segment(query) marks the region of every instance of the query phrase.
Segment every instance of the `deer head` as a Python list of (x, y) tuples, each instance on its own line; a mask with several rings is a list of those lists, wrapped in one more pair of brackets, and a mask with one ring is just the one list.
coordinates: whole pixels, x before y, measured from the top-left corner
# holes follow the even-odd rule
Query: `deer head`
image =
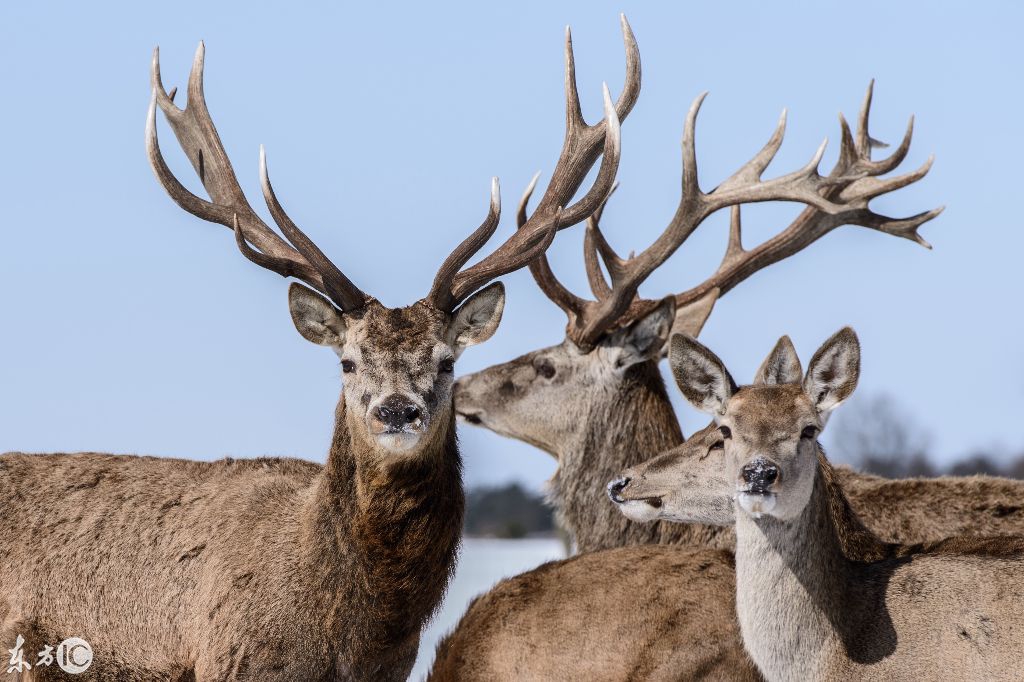
[[(189, 80), (187, 106), (182, 110), (173, 103), (176, 90), (167, 93), (162, 85), (158, 52), (154, 53), (151, 78), (153, 91), (147, 126), (147, 154), (157, 178), (176, 203), (197, 217), (232, 228), (241, 254), (259, 266), (305, 283), (290, 286), (289, 307), (296, 329), (308, 341), (332, 348), (340, 358), (344, 379), (341, 401), (352, 437), (387, 455), (418, 453), (440, 433), (449, 431), (454, 362), (465, 348), (488, 339), (499, 325), (505, 292), (499, 282), (483, 288), (491, 280), (523, 267), (547, 248), (558, 230), (579, 222), (596, 210), (611, 189), (619, 159), (619, 119), (629, 113), (637, 94), (630, 81), (615, 107), (604, 87), (604, 119), (591, 127), (582, 120), (575, 80), (571, 43), (567, 33), (566, 56), (567, 127), (562, 152), (538, 209), (505, 243), (474, 265), (465, 267), (498, 227), (500, 208), (498, 181), (492, 181), (489, 211), (483, 223), (442, 262), (428, 294), (408, 307), (387, 308), (355, 285), (286, 214), (269, 180), (265, 152), (260, 152), (260, 178), (265, 202), (283, 237), (264, 223), (245, 199), (205, 103), (203, 88), (204, 45), (198, 47)], [(210, 197), (208, 201), (190, 192), (170, 171), (157, 144), (156, 109), (161, 109)], [(599, 157), (603, 157), (594, 185), (576, 203), (569, 203)], [(624, 22), (629, 71), (638, 70), (632, 36)]]
[[(902, 141), (889, 157), (876, 161), (871, 158), (872, 147), (880, 145), (868, 133), (873, 82), (862, 105), (856, 135), (840, 115), (841, 138), (840, 155), (835, 167), (824, 177), (817, 171), (825, 143), (802, 169), (768, 180), (760, 178), (782, 145), (786, 120), (785, 110), (768, 142), (752, 159), (710, 192), (699, 187), (695, 145), (695, 125), (704, 94), (695, 99), (686, 118), (683, 139), (682, 195), (675, 214), (659, 238), (640, 254), (623, 259), (612, 248), (599, 227), (604, 202), (588, 219), (584, 243), (584, 259), (593, 301), (577, 296), (558, 281), (543, 254), (528, 266), (541, 290), (567, 314), (565, 341), (459, 379), (456, 388), (456, 409), (467, 421), (530, 443), (559, 458), (566, 443), (597, 426), (583, 416), (603, 400), (611, 411), (620, 400), (623, 383), (646, 378), (660, 383), (655, 364), (663, 356), (670, 332), (698, 336), (718, 299), (755, 272), (799, 252), (837, 227), (847, 224), (863, 226), (928, 246), (917, 229), (941, 213), (941, 208), (899, 220), (875, 213), (867, 206), (871, 200), (910, 184), (927, 175), (932, 159), (913, 172), (893, 177), (879, 178), (897, 168), (908, 152), (914, 126), (912, 117)], [(724, 258), (712, 276), (688, 290), (660, 300), (642, 299), (637, 292), (642, 282), (674, 253), (712, 213), (727, 208), (731, 210), (731, 225)], [(807, 206), (789, 226), (763, 243), (748, 249), (743, 246), (740, 210), (741, 204), (774, 201), (798, 202)], [(532, 184), (520, 202), (517, 221), (525, 225)]]
[[(730, 490), (724, 451), (725, 441), (717, 424), (713, 422), (689, 437), (685, 442), (625, 471), (608, 485), (607, 491), (610, 498), (624, 515), (636, 521), (646, 522), (658, 520), (715, 525), (731, 525), (734, 518), (734, 506), (731, 497), (723, 492)], [(755, 383), (767, 384), (800, 382), (802, 375), (800, 361), (788, 336), (783, 336), (758, 371)]]
[[(818, 464), (818, 438), (831, 412), (853, 393), (859, 377), (860, 349), (854, 330), (845, 327), (825, 342), (812, 357), (805, 377), (801, 377), (800, 364), (788, 338), (783, 337), (763, 364), (753, 385), (738, 388), (720, 359), (700, 343), (683, 335), (672, 336), (669, 359), (672, 371), (683, 394), (693, 406), (713, 416), (714, 424), (703, 431), (704, 440), (665, 454), (609, 486), (615, 501), (623, 505), (624, 514), (639, 514), (635, 500), (660, 508), (658, 513), (647, 515), (683, 520), (699, 514), (705, 522), (727, 525), (734, 519), (719, 503), (735, 499), (737, 508), (756, 518), (766, 515), (786, 520), (798, 517), (810, 499)], [(661, 497), (655, 504), (649, 504), (655, 495), (647, 478), (655, 479), (653, 487), (664, 486), (704, 488)], [(707, 513), (707, 499), (717, 499), (714, 513)], [(707, 444), (706, 456), (693, 457)]]

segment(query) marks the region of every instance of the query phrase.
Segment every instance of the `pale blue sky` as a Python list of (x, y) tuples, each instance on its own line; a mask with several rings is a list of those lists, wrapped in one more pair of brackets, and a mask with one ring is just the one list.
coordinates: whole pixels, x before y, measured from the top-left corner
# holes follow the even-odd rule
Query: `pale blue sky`
[[(937, 455), (950, 458), (977, 446), (994, 446), (1009, 454), (1024, 450), (1024, 331), (1019, 300), (1024, 280), (1024, 236), (1016, 203), (1021, 191), (1021, 8), (1013, 3), (635, 3), (587, 2), (313, 5), (260, 9), (253, 3), (4, 3), (0, 11), (3, 243), (0, 256), (0, 450), (99, 450), (208, 458), (282, 453), (323, 460), (341, 376), (332, 353), (301, 340), (288, 320), (285, 281), (240, 258), (226, 229), (191, 218), (171, 202), (152, 176), (142, 146), (151, 49), (161, 45), (165, 83), (183, 85), (197, 41), (207, 41), (207, 99), (244, 188), (257, 205), (257, 145), (265, 143), (278, 193), (291, 214), (358, 284), (392, 306), (422, 297), (443, 257), (482, 218), (490, 176), (501, 176), (507, 210), (536, 169), (551, 170), (562, 136), (562, 29), (572, 24), (585, 113), (598, 117), (602, 80), (617, 94), (624, 71), (617, 13), (629, 15), (643, 55), (644, 85), (639, 104), (624, 126), (620, 189), (605, 215), (606, 234), (621, 251), (644, 248), (664, 226), (678, 201), (678, 142), (686, 109), (696, 93), (711, 90), (697, 130), (703, 188), (711, 188), (763, 145), (784, 105), (790, 112), (788, 136), (771, 174), (801, 166), (826, 134), (832, 142), (823, 169), (834, 159), (838, 111), (854, 118), (869, 78), (877, 78), (872, 134), (895, 143), (911, 113), (917, 114), (915, 141), (904, 168), (910, 170), (935, 153), (936, 165), (926, 180), (875, 203), (876, 210), (905, 216), (946, 203), (947, 212), (923, 230), (935, 251), (860, 228), (843, 228), (794, 258), (752, 278), (721, 301), (702, 338), (746, 379), (779, 335), (790, 333), (805, 361), (821, 341), (843, 324), (853, 324), (864, 343), (863, 393), (891, 391), (929, 431)], [(521, 272), (509, 277), (506, 317), (495, 339), (463, 356), (461, 374), (561, 340), (565, 320)], [(462, 432), (469, 484), (517, 478), (537, 485), (553, 468), (546, 454), (467, 426)], [(643, 289), (651, 297), (682, 289), (710, 273), (724, 246), (723, 220), (710, 221)], [(558, 238), (551, 255), (558, 273), (583, 292), (579, 230)], [(744, 213), (748, 242), (771, 235), (794, 210), (761, 207)], [(688, 408), (680, 413), (688, 432), (703, 420)], [(173, 167), (192, 180), (181, 154), (169, 154)], [(500, 236), (513, 229), (509, 209)]]

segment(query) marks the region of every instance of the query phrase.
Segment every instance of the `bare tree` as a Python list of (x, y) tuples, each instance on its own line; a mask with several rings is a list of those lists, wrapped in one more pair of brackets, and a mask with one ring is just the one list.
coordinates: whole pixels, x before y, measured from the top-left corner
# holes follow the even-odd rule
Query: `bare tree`
[(849, 462), (869, 472), (892, 478), (914, 476), (934, 476), (938, 474), (927, 455), (930, 443), (930, 435), (897, 400), (887, 393), (860, 396), (838, 415), (832, 428), (831, 451), (838, 460)]

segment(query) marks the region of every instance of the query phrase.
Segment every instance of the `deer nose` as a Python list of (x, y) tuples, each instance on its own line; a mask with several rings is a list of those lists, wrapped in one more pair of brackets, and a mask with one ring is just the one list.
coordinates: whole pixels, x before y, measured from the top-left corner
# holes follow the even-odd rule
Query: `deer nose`
[(625, 500), (621, 497), (621, 493), (632, 480), (628, 477), (623, 477), (610, 482), (607, 487), (607, 492), (611, 500), (616, 503), (623, 503)]
[(393, 394), (385, 399), (380, 405), (375, 408), (375, 415), (378, 420), (389, 427), (395, 429), (401, 429), (421, 418), (421, 409), (404, 396), (397, 394)]
[(770, 486), (777, 481), (779, 474), (778, 466), (763, 457), (759, 457), (749, 463), (742, 468), (742, 477), (744, 481), (749, 487), (749, 492), (765, 493)]

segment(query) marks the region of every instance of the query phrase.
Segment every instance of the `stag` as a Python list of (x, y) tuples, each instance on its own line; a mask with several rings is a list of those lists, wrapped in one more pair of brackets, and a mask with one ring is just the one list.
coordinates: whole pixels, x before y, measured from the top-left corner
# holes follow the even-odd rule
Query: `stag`
[[(691, 483), (719, 501), (717, 515), (707, 504), (678, 499), (676, 515), (704, 517), (709, 522), (736, 525), (736, 608), (744, 646), (765, 677), (772, 682), (804, 680), (919, 680), (924, 679), (1017, 680), (1024, 648), (1020, 612), (1024, 599), (1019, 580), (1024, 566), (1024, 537), (958, 537), (911, 545), (887, 542), (860, 520), (817, 439), (831, 413), (854, 392), (860, 375), (860, 345), (852, 329), (845, 328), (826, 341), (813, 356), (804, 377), (790, 343), (777, 346), (755, 384), (738, 388), (721, 360), (707, 348), (684, 334), (672, 337), (669, 362), (682, 392), (691, 404), (712, 416), (724, 466), (720, 475)], [(690, 475), (684, 461), (666, 472), (680, 484)]]
[[(179, 206), (200, 219), (232, 228), (240, 253), (261, 267), (304, 283), (289, 286), (289, 310), (298, 332), (311, 342), (331, 348), (339, 356), (344, 380), (325, 466), (288, 458), (209, 462), (89, 453), (32, 455), (13, 452), (0, 457), (0, 536), (0, 642), (24, 635), (27, 650), (74, 635), (88, 639), (95, 654), (89, 677), (106, 680), (405, 680), (414, 661), (421, 627), (441, 600), (454, 567), (461, 530), (463, 496), (452, 393), (454, 364), (461, 351), (492, 336), (501, 318), (505, 290), (493, 279), (521, 268), (547, 248), (556, 232), (589, 216), (610, 192), (619, 159), (619, 124), (635, 103), (640, 72), (629, 25), (623, 23), (627, 62), (627, 83), (615, 106), (604, 88), (604, 119), (589, 126), (580, 117), (571, 46), (566, 42), (567, 129), (561, 154), (537, 212), (504, 243), (473, 266), (465, 266), (497, 230), (500, 208), (497, 180), (493, 181), (488, 216), (442, 263), (427, 295), (409, 306), (389, 309), (355, 285), (286, 214), (269, 180), (265, 156), (261, 149), (260, 174), (263, 196), (281, 235), (262, 222), (243, 194), (206, 106), (203, 90), (204, 46), (199, 46), (189, 79), (187, 107), (178, 108), (162, 85), (158, 51), (152, 61), (152, 94), (146, 134), (148, 157), (158, 181)], [(209, 196), (209, 201), (190, 192), (168, 169), (157, 141), (156, 109), (160, 108)], [(603, 158), (594, 183), (576, 203), (570, 203), (598, 158)], [(36, 668), (32, 679), (43, 679), (50, 669)]]

